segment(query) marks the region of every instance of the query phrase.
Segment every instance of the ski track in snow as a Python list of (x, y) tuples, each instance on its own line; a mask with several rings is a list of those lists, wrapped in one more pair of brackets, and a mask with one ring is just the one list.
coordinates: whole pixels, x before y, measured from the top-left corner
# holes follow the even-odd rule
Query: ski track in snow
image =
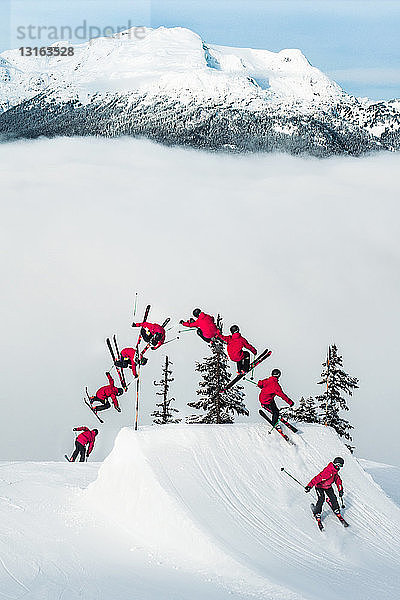
[[(258, 425), (145, 427), (138, 432), (125, 428), (118, 434), (113, 451), (99, 469), (97, 463), (3, 463), (0, 484), (0, 597), (9, 600), (130, 600), (134, 599), (215, 600), (255, 598), (261, 600), (319, 600), (322, 594), (325, 600), (397, 600), (400, 547), (400, 510), (389, 496), (396, 497), (394, 483), (399, 482), (399, 468), (354, 459), (332, 431), (324, 427), (299, 424), (300, 434), (288, 433), (297, 445), (290, 447), (262, 423)], [(325, 529), (321, 534), (310, 512), (314, 492), (307, 494), (279, 469), (283, 466), (305, 483), (337, 454), (344, 456), (345, 517), (351, 525), (345, 530), (325, 504), (323, 515)], [(382, 490), (368, 472), (373, 474), (386, 491)]]

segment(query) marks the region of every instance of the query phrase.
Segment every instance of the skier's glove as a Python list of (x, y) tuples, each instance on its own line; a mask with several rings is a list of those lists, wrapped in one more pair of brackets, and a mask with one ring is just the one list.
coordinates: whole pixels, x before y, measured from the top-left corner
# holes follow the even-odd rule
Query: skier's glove
[(181, 320), (179, 322), (182, 326), (184, 322), (184, 320)]
[(306, 493), (310, 492), (311, 488), (312, 487), (306, 486), (305, 485), (305, 489), (304, 487)]
[(338, 493), (338, 494), (340, 498), (343, 497), (344, 491), (345, 490), (340, 490)]
[(77, 428), (73, 428), (73, 431), (77, 431), (78, 429)]
[(134, 327), (136, 327), (137, 326), (135, 322), (133, 322), (131, 326)]

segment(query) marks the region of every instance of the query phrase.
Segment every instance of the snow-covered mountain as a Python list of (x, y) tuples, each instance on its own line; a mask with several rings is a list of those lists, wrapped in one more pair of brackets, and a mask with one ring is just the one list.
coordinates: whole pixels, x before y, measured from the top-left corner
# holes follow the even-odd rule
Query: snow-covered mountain
[[(290, 446), (275, 432), (270, 436), (264, 423), (248, 425), (178, 425), (120, 430), (111, 454), (100, 467), (94, 463), (2, 463), (0, 479), (0, 515), (3, 530), (0, 542), (0, 590), (6, 598), (89, 600), (118, 600), (176, 598), (182, 600), (278, 600), (339, 600), (397, 600), (399, 591), (400, 511), (395, 502), (398, 492), (391, 498), (385, 493), (399, 478), (399, 468), (356, 460), (329, 427), (301, 424), (299, 433), (293, 436), (297, 446)], [(316, 499), (314, 491), (308, 494), (281, 470), (282, 465), (304, 484), (338, 454), (346, 458), (341, 474), (344, 484), (344, 514), (351, 526), (345, 530), (325, 504), (323, 516), (325, 529), (320, 533), (311, 514), (310, 503)], [(365, 470), (377, 475), (385, 492)]]
[[(125, 134), (146, 136), (166, 143), (235, 151), (282, 150), (323, 155), (347, 153), (355, 155), (365, 151), (384, 149), (394, 150), (399, 147), (400, 101), (375, 102), (356, 98), (346, 93), (323, 73), (311, 65), (299, 50), (286, 50), (276, 53), (265, 50), (233, 48), (206, 44), (197, 34), (187, 29), (161, 27), (157, 29), (144, 29), (140, 40), (136, 37), (134, 28), (108, 38), (98, 38), (74, 47), (74, 56), (21, 56), (19, 50), (5, 51), (0, 56), (0, 132), (5, 138), (65, 135), (100, 135), (113, 136)], [(69, 43), (60, 41), (54, 47), (67, 47)]]

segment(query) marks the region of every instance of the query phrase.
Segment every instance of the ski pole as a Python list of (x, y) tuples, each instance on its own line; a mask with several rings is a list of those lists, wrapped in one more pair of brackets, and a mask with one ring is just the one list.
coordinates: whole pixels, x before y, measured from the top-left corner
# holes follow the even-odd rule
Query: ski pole
[(193, 328), (189, 328), (189, 329), (182, 330), (178, 330), (178, 333), (182, 333), (195, 331), (197, 329)]
[(165, 342), (164, 343), (163, 345), (165, 345), (169, 343), (178, 339), (179, 339), (179, 336), (174, 337), (176, 338), (172, 338), (172, 339)]
[(134, 311), (133, 315), (135, 318), (136, 314), (137, 304), (138, 292), (136, 292), (135, 296), (134, 307)]
[(252, 383), (252, 384), (257, 386), (257, 383), (256, 383), (252, 380), (245, 377), (243, 379), (244, 381), (248, 381), (248, 382)]
[(286, 471), (284, 467), (281, 467), (281, 471), (285, 472), (285, 473), (295, 481), (303, 488), (306, 487), (292, 475), (288, 472)]
[(268, 434), (271, 434), (273, 430), (277, 427), (278, 423), (282, 422), (280, 420), (279, 418), (278, 420), (272, 427), (268, 432)]

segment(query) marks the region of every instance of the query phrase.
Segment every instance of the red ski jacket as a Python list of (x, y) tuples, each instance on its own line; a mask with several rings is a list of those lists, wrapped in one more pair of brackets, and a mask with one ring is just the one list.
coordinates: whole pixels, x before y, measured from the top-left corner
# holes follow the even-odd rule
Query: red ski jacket
[(76, 431), (81, 431), (84, 433), (79, 434), (76, 439), (78, 442), (84, 446), (87, 444), (89, 444), (87, 452), (87, 456), (89, 456), (93, 449), (96, 436), (94, 430), (90, 430), (85, 426), (81, 427), (76, 428)]
[(331, 487), (335, 483), (339, 491), (343, 490), (342, 480), (338, 474), (338, 470), (331, 461), (324, 469), (309, 482), (307, 487), (311, 488), (315, 486), (317, 488), (327, 489)]
[(137, 373), (136, 368), (135, 358), (136, 350), (133, 348), (125, 348), (121, 350), (121, 357), (129, 359), (131, 365), (131, 369), (133, 373), (133, 374), (136, 378)]
[(143, 327), (149, 330), (151, 334), (151, 335), (160, 334), (161, 338), (157, 345), (152, 348), (154, 350), (158, 348), (164, 343), (166, 334), (165, 329), (160, 325), (147, 322), (143, 322), (141, 323), (136, 323), (137, 328), (138, 327)]
[(232, 361), (237, 362), (241, 361), (244, 358), (243, 347), (249, 350), (254, 354), (257, 353), (256, 349), (238, 332), (234, 333), (234, 334), (227, 336), (218, 333), (217, 336), (218, 338), (227, 343), (227, 351), (229, 356)]
[(263, 380), (258, 381), (258, 387), (262, 388), (259, 396), (259, 400), (262, 405), (267, 405), (273, 400), (276, 395), (281, 398), (291, 406), (295, 403), (284, 393), (281, 387), (278, 382), (278, 378), (275, 376), (271, 376)]
[(119, 389), (114, 385), (114, 381), (111, 375), (108, 372), (107, 377), (109, 381), (109, 385), (101, 387), (96, 393), (97, 398), (102, 400), (106, 400), (107, 398), (111, 398), (112, 402), (113, 402), (114, 406), (119, 406), (116, 395)]
[(189, 327), (194, 327), (200, 329), (206, 338), (210, 339), (221, 333), (215, 324), (214, 317), (201, 312), (199, 316), (196, 320), (183, 322), (182, 325)]

